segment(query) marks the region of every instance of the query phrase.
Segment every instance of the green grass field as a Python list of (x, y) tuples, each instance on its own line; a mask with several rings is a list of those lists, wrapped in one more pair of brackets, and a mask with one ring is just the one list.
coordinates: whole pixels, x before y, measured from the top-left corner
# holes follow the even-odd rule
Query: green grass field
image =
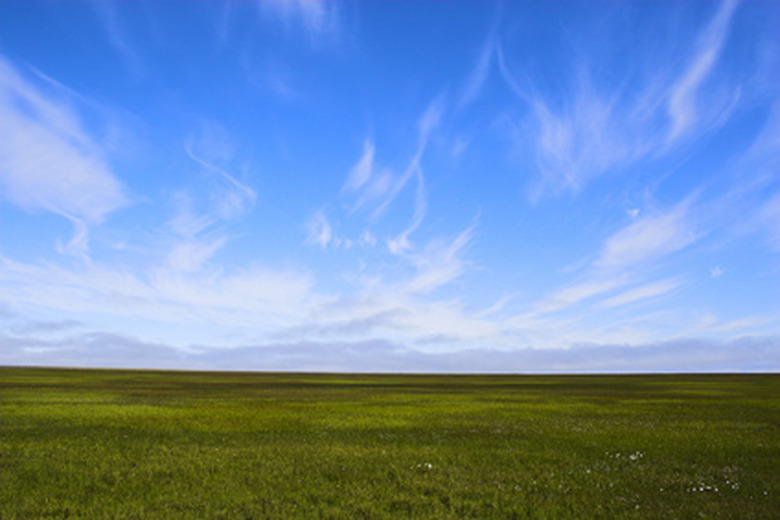
[(267, 374), (35, 369), (0, 367), (0, 517), (7, 520), (18, 518), (752, 518), (780, 519), (780, 375), (530, 376), (436, 376)]

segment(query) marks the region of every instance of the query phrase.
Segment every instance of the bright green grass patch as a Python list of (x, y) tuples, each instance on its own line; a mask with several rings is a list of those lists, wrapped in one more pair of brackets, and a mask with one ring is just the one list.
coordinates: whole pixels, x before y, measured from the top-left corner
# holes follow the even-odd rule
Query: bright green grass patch
[(71, 370), (0, 368), (0, 518), (702, 518), (780, 518), (780, 375), (550, 376), (431, 376), (270, 374)]

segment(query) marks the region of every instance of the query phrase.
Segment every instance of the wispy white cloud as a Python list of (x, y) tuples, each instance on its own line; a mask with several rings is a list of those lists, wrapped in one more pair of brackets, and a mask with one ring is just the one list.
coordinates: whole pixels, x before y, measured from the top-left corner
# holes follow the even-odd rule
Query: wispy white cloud
[[(637, 219), (605, 239), (600, 252), (594, 259), (586, 261), (582, 266), (583, 273), (578, 280), (539, 300), (533, 307), (531, 315), (559, 313), (587, 301), (595, 302), (595, 309), (615, 308), (639, 301), (662, 296), (675, 290), (684, 283), (678, 278), (670, 278), (648, 282), (625, 291), (630, 284), (636, 284), (650, 277), (654, 263), (689, 246), (702, 237), (704, 232), (697, 227), (695, 219), (691, 216), (692, 200), (688, 199), (667, 210), (654, 212)], [(593, 311), (582, 311), (587, 315)]]
[(205, 230), (217, 221), (215, 217), (209, 213), (203, 214), (198, 214), (194, 208), (194, 202), (192, 196), (185, 192), (179, 192), (173, 195), (172, 202), (174, 210), (174, 215), (167, 223), (166, 228), (175, 235), (187, 238), (193, 238)]
[(176, 243), (168, 254), (167, 259), (167, 263), (171, 269), (177, 272), (192, 272), (201, 270), (204, 263), (214, 256), (227, 242), (227, 237), (223, 236), (210, 239), (188, 240), (190, 241)]
[(544, 177), (544, 188), (550, 189), (578, 191), (593, 178), (643, 153), (643, 145), (636, 136), (635, 129), (630, 128), (631, 124), (622, 118), (613, 100), (604, 99), (601, 95), (584, 88), (576, 96), (573, 109), (567, 112), (559, 112), (547, 104), (538, 100), (533, 105), (533, 112), (536, 117), (538, 165)]
[[(711, 85), (705, 82), (722, 59), (722, 51), (738, 2), (726, 0), (721, 3), (709, 24), (692, 36), (686, 35), (675, 43), (663, 43), (656, 48), (634, 47), (629, 51), (640, 73), (635, 72), (620, 81), (600, 75), (601, 56), (587, 52), (577, 53), (577, 60), (564, 61), (565, 72), (555, 81), (562, 86), (554, 91), (537, 87), (538, 81), (521, 68), (516, 73), (507, 61), (507, 52), (500, 46), (496, 46), (495, 57), (501, 77), (520, 102), (519, 117), (508, 111), (516, 153), (538, 170), (538, 176), (531, 188), (532, 199), (537, 200), (544, 195), (580, 191), (596, 178), (625, 169), (641, 160), (656, 160), (678, 151), (693, 138), (706, 135), (722, 125), (737, 110), (741, 87), (727, 74), (718, 76)], [(682, 61), (686, 67), (671, 65), (664, 71), (648, 64), (657, 63), (658, 55), (667, 55), (671, 64)], [(699, 38), (691, 51), (688, 44), (691, 38)]]
[(391, 170), (377, 165), (375, 159), (376, 146), (373, 141), (366, 139), (361, 156), (354, 166), (350, 170), (346, 180), (341, 189), (342, 196), (355, 198), (350, 207), (352, 212), (368, 207), (372, 207), (376, 217), (380, 213), (377, 208), (386, 203), (390, 192), (396, 187), (397, 181)]
[(124, 205), (127, 201), (122, 184), (112, 172), (104, 153), (90, 134), (79, 122), (79, 117), (65, 100), (45, 93), (23, 77), (16, 68), (4, 59), (0, 63), (0, 99), (3, 114), (1, 130), (2, 177), (5, 195), (11, 202), (25, 209), (34, 210), (42, 209), (65, 215), (82, 218), (92, 223), (98, 223), (109, 213)]
[(426, 147), (431, 134), (439, 125), (446, 109), (446, 100), (444, 95), (440, 95), (429, 104), (418, 123), (418, 152), (424, 151)]
[(392, 254), (399, 255), (409, 251), (412, 247), (409, 239), (410, 235), (416, 231), (422, 223), (427, 213), (427, 197), (426, 193), (423, 173), (418, 165), (415, 169), (415, 175), (417, 179), (417, 183), (414, 201), (414, 209), (411, 222), (408, 226), (394, 237), (387, 239), (387, 245), (389, 250)]
[(709, 24), (702, 33), (689, 67), (671, 88), (668, 106), (669, 113), (672, 123), (669, 138), (673, 140), (683, 134), (696, 122), (698, 101), (696, 96), (703, 83), (716, 64), (728, 34), (732, 17), (738, 5), (738, 0), (723, 0)]
[(347, 180), (343, 186), (342, 191), (354, 191), (363, 187), (371, 178), (373, 174), (374, 164), (375, 145), (372, 141), (366, 140), (364, 144), (362, 156), (349, 172)]
[(534, 312), (539, 313), (548, 313), (561, 311), (588, 299), (608, 293), (620, 288), (626, 284), (626, 279), (623, 277), (613, 277), (602, 279), (591, 279), (566, 287), (555, 292), (538, 303), (535, 307)]
[(464, 272), (465, 266), (461, 254), (472, 241), (476, 224), (472, 224), (449, 243), (436, 240), (432, 243), (420, 254), (412, 257), (418, 271), (415, 277), (405, 284), (404, 291), (412, 293), (429, 293), (459, 277)]
[(390, 252), (397, 255), (403, 254), (411, 249), (410, 236), (417, 230), (424, 220), (427, 212), (427, 195), (422, 161), (431, 135), (439, 124), (445, 110), (445, 102), (443, 97), (439, 96), (427, 107), (418, 121), (417, 145), (415, 151), (401, 173), (397, 175), (390, 170), (376, 165), (376, 146), (372, 140), (365, 140), (362, 153), (356, 164), (351, 168), (341, 189), (342, 196), (355, 196), (355, 201), (352, 206), (352, 212), (362, 209), (370, 211), (370, 220), (376, 220), (383, 216), (412, 180), (416, 181), (411, 219), (406, 227), (385, 241)]
[(439, 97), (429, 105), (419, 122), (418, 147), (416, 152), (404, 171), (391, 188), (385, 200), (375, 211), (375, 215), (379, 215), (384, 212), (412, 178), (416, 179), (416, 186), (412, 219), (409, 225), (397, 235), (387, 241), (389, 250), (394, 254), (400, 254), (409, 250), (411, 246), (409, 239), (410, 235), (417, 230), (422, 223), (427, 213), (427, 195), (425, 185), (425, 179), (421, 163), (422, 158), (427, 146), (432, 131), (437, 127), (444, 112), (444, 97)]
[[(495, 323), (472, 316), (458, 301), (423, 300), (420, 293), (410, 291), (408, 284), (379, 283), (354, 298), (341, 298), (314, 306), (310, 315), (302, 321), (303, 325), (286, 331), (283, 335), (300, 339), (372, 337), (394, 338), (398, 342), (408, 344), (422, 338), (439, 338), (438, 342), (427, 342), (427, 349), (451, 349), (462, 342), (475, 341), (491, 341), (497, 337), (498, 328)], [(432, 285), (439, 284), (437, 279)]]
[(462, 108), (472, 103), (477, 97), (483, 88), (488, 78), (496, 51), (497, 40), (495, 32), (491, 32), (481, 49), (475, 64), (461, 90), (458, 102), (458, 107)]
[(253, 208), (257, 196), (255, 191), (226, 170), (236, 157), (236, 150), (225, 130), (217, 124), (203, 125), (200, 132), (189, 137), (184, 144), (185, 154), (204, 171), (207, 187), (197, 191), (206, 192), (208, 199), (197, 201), (192, 185), (175, 193), (171, 199), (173, 214), (163, 227), (164, 234), (170, 234), (165, 240), (166, 257), (164, 263), (172, 272), (193, 273), (202, 271), (212, 257), (226, 246), (229, 238), (225, 231), (216, 226), (242, 217)]
[(204, 270), (195, 260), (205, 261), (223, 245), (219, 238), (176, 256), (176, 251), (159, 262), (142, 268), (119, 267), (96, 262), (79, 268), (69, 268), (48, 264), (22, 263), (0, 256), (0, 283), (4, 288), (3, 298), (23, 307), (35, 306), (65, 315), (88, 313), (93, 316), (124, 317), (150, 320), (157, 323), (179, 324), (184, 323), (263, 328), (287, 325), (299, 317), (305, 301), (311, 296), (312, 278), (303, 272), (266, 269), (258, 266), (242, 270), (228, 270), (220, 266)]
[(575, 80), (564, 80), (565, 91), (563, 101), (541, 91), (524, 71), (515, 74), (507, 63), (504, 48), (497, 47), (496, 54), (499, 72), (505, 83), (524, 107), (523, 117), (508, 116), (513, 125), (514, 143), (517, 154), (531, 158), (529, 162), (540, 173), (531, 190), (532, 199), (538, 199), (546, 193), (558, 194), (565, 191), (578, 192), (589, 182), (614, 168), (621, 167), (647, 154), (653, 148), (653, 142), (662, 134), (654, 127), (657, 116), (654, 110), (638, 110), (637, 93), (626, 91), (624, 84), (610, 87), (596, 86), (592, 73), (583, 63), (571, 64), (577, 73), (568, 72)]
[(305, 243), (319, 246), (323, 249), (327, 248), (328, 246), (334, 239), (332, 227), (326, 215), (322, 212), (318, 211), (310, 218), (306, 225), (308, 233)]
[(312, 279), (306, 274), (293, 271), (281, 271), (258, 268), (253, 268), (232, 273), (216, 272), (200, 273), (195, 276), (181, 276), (180, 272), (156, 271), (151, 279), (156, 301), (167, 302), (183, 307), (189, 320), (198, 316), (218, 324), (264, 327), (275, 327), (296, 319), (305, 300), (310, 294)]
[(260, 4), (262, 11), (280, 19), (287, 29), (291, 31), (303, 28), (311, 42), (316, 45), (321, 45), (338, 35), (341, 27), (340, 4), (321, 0), (261, 0)]
[(143, 63), (136, 49), (127, 33), (122, 26), (120, 13), (118, 11), (122, 5), (121, 3), (111, 2), (106, 2), (98, 0), (91, 3), (103, 26), (111, 46), (124, 61), (132, 74), (137, 75), (141, 73), (143, 68)]
[(718, 266), (712, 267), (709, 271), (711, 278), (716, 279), (720, 278), (725, 272), (725, 268), (724, 270), (719, 264)]
[(89, 254), (89, 231), (88, 227), (83, 220), (67, 215), (63, 215), (72, 222), (73, 228), (73, 234), (67, 242), (57, 239), (55, 245), (55, 250), (60, 254), (75, 257), (87, 262), (91, 261)]
[(229, 164), (235, 155), (234, 149), (225, 131), (216, 124), (205, 125), (202, 132), (195, 137), (189, 138), (184, 144), (184, 148), (188, 156), (195, 162), (207, 171), (215, 175), (221, 181), (218, 185), (218, 189), (213, 191), (211, 196), (214, 202), (213, 211), (218, 218), (229, 220), (244, 214), (252, 208), (256, 200), (257, 194), (252, 188), (241, 182), (219, 164)]
[(365, 247), (372, 247), (376, 245), (377, 239), (375, 235), (370, 230), (366, 229), (361, 233), (359, 240), (358, 239), (359, 244)]
[(617, 270), (651, 260), (655, 260), (680, 250), (691, 244), (701, 237), (701, 231), (697, 229), (690, 214), (691, 201), (687, 200), (680, 203), (669, 211), (646, 215), (613, 235), (607, 241), (594, 265), (598, 268), (609, 270)]
[(482, 318), (490, 316), (500, 312), (505, 309), (512, 299), (512, 297), (508, 295), (507, 296), (503, 296), (497, 300), (494, 304), (487, 308), (477, 312), (474, 316)]
[[(78, 268), (46, 264), (23, 263), (0, 257), (0, 285), (9, 289), (2, 296), (23, 306), (40, 306), (62, 313), (88, 313), (113, 319), (120, 317), (151, 320), (156, 323), (212, 323), (216, 326), (246, 326), (260, 330), (285, 323), (301, 309), (301, 302), (309, 293), (312, 282), (306, 273), (266, 269), (256, 266), (238, 270), (214, 260), (228, 243), (229, 236), (222, 225), (247, 213), (255, 205), (256, 191), (227, 171), (234, 165), (236, 151), (225, 131), (215, 125), (206, 125), (203, 130), (187, 139), (183, 149), (201, 172), (201, 176), (193, 176), (194, 184), (174, 193), (172, 198), (173, 216), (151, 235), (164, 244), (140, 244), (138, 249), (146, 251), (143, 263), (118, 266), (96, 260)], [(97, 203), (66, 198), (68, 186), (51, 201), (11, 200), (30, 209), (43, 208), (71, 217), (70, 213), (78, 214), (74, 221), (77, 231), (70, 243), (61, 248), (74, 247), (86, 240), (86, 227), (78, 225), (83, 222), (98, 221), (114, 206), (101, 208), (100, 204), (110, 204), (112, 192), (101, 191), (87, 182), (82, 182), (80, 195), (89, 190), (95, 191)], [(70, 132), (76, 137), (67, 137), (92, 151), (89, 136), (78, 132), (70, 113), (52, 110), (61, 133)], [(51, 173), (60, 174), (63, 182), (80, 180), (77, 175), (56, 169)], [(111, 172), (99, 170), (86, 180), (109, 176)], [(11, 181), (17, 171), (10, 169)], [(60, 179), (50, 181), (56, 187)], [(205, 183), (206, 189), (194, 189)]]
[(666, 279), (636, 287), (600, 302), (602, 307), (617, 307), (665, 295), (673, 291), (681, 285), (680, 281), (676, 279)]
[[(421, 160), (426, 150), (431, 133), (437, 127), (444, 112), (445, 105), (443, 97), (438, 97), (428, 106), (418, 122), (418, 129), (417, 148), (415, 152), (401, 175), (395, 178), (384, 200), (379, 204), (374, 213), (375, 216), (381, 215), (391, 204), (412, 178), (418, 180), (418, 190), (423, 189), (424, 180)], [(424, 200), (417, 198), (418, 204)]]
[(730, 333), (749, 334), (753, 334), (765, 328), (771, 331), (771, 325), (780, 321), (780, 315), (765, 315), (763, 316), (756, 316), (746, 317), (728, 320), (717, 320), (709, 327), (710, 331), (720, 333), (725, 332)]
[(121, 181), (114, 175), (104, 151), (80, 121), (79, 115), (69, 102), (66, 92), (47, 92), (27, 78), (7, 60), (0, 58), (0, 111), (4, 115), (0, 120), (0, 180), (3, 196), (6, 200), (26, 210), (45, 210), (68, 218), (74, 224), (74, 237), (60, 249), (86, 258), (88, 247), (88, 226), (100, 223), (110, 213), (127, 204), (128, 199)]

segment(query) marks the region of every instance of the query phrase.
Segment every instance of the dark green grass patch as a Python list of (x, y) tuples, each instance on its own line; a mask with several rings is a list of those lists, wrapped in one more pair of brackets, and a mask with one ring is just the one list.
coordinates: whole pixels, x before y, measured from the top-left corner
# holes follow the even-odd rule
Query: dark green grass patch
[(733, 518), (780, 518), (780, 375), (546, 376), (438, 376), (262, 374), (0, 368), (0, 518)]

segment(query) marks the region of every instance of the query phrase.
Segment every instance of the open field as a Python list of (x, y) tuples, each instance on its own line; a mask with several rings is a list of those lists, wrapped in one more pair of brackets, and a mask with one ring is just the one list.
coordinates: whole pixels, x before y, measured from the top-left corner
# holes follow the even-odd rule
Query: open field
[(780, 375), (537, 376), (431, 376), (214, 373), (0, 368), (0, 515), (3, 519), (80, 517), (99, 518), (775, 518), (780, 516)]

